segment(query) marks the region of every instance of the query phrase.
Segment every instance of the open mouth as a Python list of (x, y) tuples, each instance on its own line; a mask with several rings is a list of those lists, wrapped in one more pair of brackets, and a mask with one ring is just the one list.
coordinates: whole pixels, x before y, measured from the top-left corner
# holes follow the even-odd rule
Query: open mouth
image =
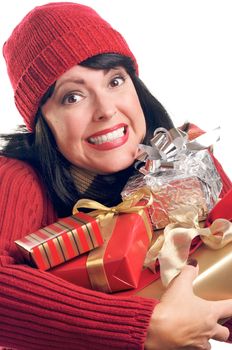
[(89, 143), (95, 145), (100, 145), (104, 143), (110, 142), (114, 142), (114, 141), (123, 137), (126, 133), (127, 128), (126, 126), (122, 126), (122, 127), (102, 135), (99, 135), (94, 137), (90, 137), (88, 140)]

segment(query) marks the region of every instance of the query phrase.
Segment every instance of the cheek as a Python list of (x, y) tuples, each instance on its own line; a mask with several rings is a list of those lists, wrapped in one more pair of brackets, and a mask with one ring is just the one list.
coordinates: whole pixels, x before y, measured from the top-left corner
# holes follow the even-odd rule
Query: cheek
[(134, 94), (129, 102), (129, 106), (132, 106), (131, 111), (130, 113), (132, 117), (132, 119), (136, 129), (140, 132), (142, 136), (144, 136), (146, 131), (146, 123), (144, 114), (139, 100), (137, 94)]
[(127, 105), (130, 106), (136, 115), (142, 115), (143, 117), (143, 111), (137, 94), (136, 90), (133, 88), (131, 92), (127, 95)]
[(57, 140), (58, 141), (62, 143), (69, 141), (69, 142), (75, 140), (77, 141), (82, 138), (83, 132), (84, 127), (74, 118), (63, 118), (58, 120), (52, 125), (54, 135)]
[(57, 145), (61, 152), (62, 153), (69, 149), (76, 148), (79, 143), (83, 137), (82, 137), (85, 126), (79, 122), (84, 118), (80, 119), (77, 114), (73, 111), (67, 113), (56, 108), (48, 104), (43, 107), (42, 111), (45, 119), (53, 135)]

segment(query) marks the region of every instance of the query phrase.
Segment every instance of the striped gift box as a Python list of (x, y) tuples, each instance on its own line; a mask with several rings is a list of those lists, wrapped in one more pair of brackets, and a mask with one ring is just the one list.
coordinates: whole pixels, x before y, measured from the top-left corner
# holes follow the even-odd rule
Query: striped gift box
[(80, 213), (61, 219), (56, 222), (28, 235), (21, 239), (14, 242), (21, 251), (26, 259), (36, 265), (40, 270), (47, 270), (91, 250), (103, 244), (103, 238), (99, 226), (98, 220), (84, 213)]

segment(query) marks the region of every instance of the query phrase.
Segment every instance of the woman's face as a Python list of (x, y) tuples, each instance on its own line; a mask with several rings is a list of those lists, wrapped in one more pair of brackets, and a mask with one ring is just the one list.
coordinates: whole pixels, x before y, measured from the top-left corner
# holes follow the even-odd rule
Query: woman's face
[(58, 147), (61, 153), (73, 164), (79, 167), (93, 171), (100, 174), (106, 174), (119, 171), (131, 165), (135, 159), (138, 145), (142, 140), (145, 134), (145, 118), (135, 89), (132, 80), (123, 67), (106, 70), (98, 70), (77, 65), (66, 72), (57, 80), (53, 94), (42, 107), (43, 114), (55, 138)]

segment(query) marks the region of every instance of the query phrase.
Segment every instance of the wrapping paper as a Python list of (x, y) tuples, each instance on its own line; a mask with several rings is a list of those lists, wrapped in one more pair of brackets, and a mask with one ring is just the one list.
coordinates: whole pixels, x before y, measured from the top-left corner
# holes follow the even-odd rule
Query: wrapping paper
[[(143, 189), (147, 188), (151, 191), (154, 200), (149, 212), (154, 229), (159, 229), (163, 228), (170, 223), (170, 212), (185, 205), (191, 205), (197, 208), (199, 219), (204, 220), (217, 201), (222, 187), (221, 179), (208, 152), (205, 148), (207, 144), (213, 140), (209, 135), (203, 135), (192, 141), (188, 141), (186, 134), (177, 129), (172, 129), (168, 132), (166, 129), (160, 128), (155, 131), (154, 137), (151, 141), (152, 146), (140, 145), (141, 151), (136, 166), (139, 171), (135, 176), (129, 179), (121, 194), (124, 201), (129, 196), (139, 189)], [(204, 138), (208, 137), (207, 142)]]
[(90, 216), (83, 213), (78, 213), (68, 217), (64, 218), (35, 232), (30, 234), (19, 240), (15, 241), (17, 246), (28, 261), (35, 264), (39, 268), (42, 270), (47, 270), (54, 266), (61, 264), (79, 255), (98, 247), (103, 244), (103, 237), (99, 227), (98, 220)]
[[(198, 261), (199, 267), (199, 274), (194, 282), (194, 291), (196, 295), (205, 299), (212, 300), (218, 300), (232, 298), (232, 276), (231, 272), (232, 260), (232, 222), (232, 188), (214, 207), (209, 214), (205, 223), (198, 223), (197, 213), (194, 214), (194, 208), (185, 211), (174, 211), (172, 219), (173, 223), (168, 225), (164, 231), (162, 230), (157, 231), (147, 255), (145, 265), (152, 267), (150, 268), (144, 268), (139, 288), (131, 293), (121, 293), (118, 295), (130, 295), (135, 294), (146, 297), (160, 299), (165, 291), (168, 284), (180, 271), (185, 264), (188, 257), (194, 258)], [(151, 274), (153, 270), (154, 276), (153, 281)], [(189, 251), (190, 243), (192, 249)], [(222, 323), (227, 320), (221, 320)], [(161, 265), (159, 270), (159, 262)]]
[[(209, 300), (213, 300), (232, 299), (232, 276), (231, 272), (232, 260), (232, 244), (230, 240), (232, 232), (232, 225), (230, 221), (232, 220), (232, 188), (223, 199), (216, 204), (209, 214), (206, 222), (206, 226), (211, 228), (211, 233), (214, 225), (214, 235), (209, 247), (202, 244), (190, 257), (197, 259), (199, 266), (199, 273), (193, 284), (194, 293), (200, 297)], [(136, 292), (140, 296), (160, 299), (165, 291), (165, 287), (160, 279), (158, 279)], [(224, 324), (231, 330), (231, 319), (224, 319), (219, 321)], [(217, 228), (217, 222), (222, 223), (221, 229)], [(211, 249), (213, 248), (220, 248), (218, 249)]]
[[(205, 299), (210, 300), (218, 300), (232, 298), (232, 276), (231, 272), (232, 260), (232, 242), (218, 250), (214, 250), (202, 244), (190, 257), (197, 259), (199, 266), (199, 274), (194, 282), (194, 291), (196, 295)], [(138, 295), (151, 298), (160, 298), (166, 289), (162, 283), (161, 279), (158, 279), (136, 293)]]
[[(232, 235), (232, 223), (226, 218), (231, 218), (231, 202), (232, 196), (230, 191), (214, 208), (208, 217), (216, 216), (221, 213), (220, 218), (216, 218), (210, 225), (206, 220), (207, 227), (203, 227), (203, 223), (198, 223), (197, 211), (192, 207), (186, 207), (185, 210), (177, 210), (172, 212), (172, 223), (168, 225), (164, 230), (157, 231), (157, 235), (154, 236), (150, 247), (146, 256), (144, 266), (148, 268), (154, 273), (154, 278), (152, 282), (146, 268), (143, 271), (139, 291), (160, 277), (161, 279), (145, 289), (155, 291), (160, 296), (174, 277), (178, 275), (186, 263), (189, 256), (199, 258), (200, 270), (200, 275), (197, 279), (196, 292), (200, 291), (202, 297), (213, 298), (215, 290), (218, 299), (227, 297), (228, 293), (232, 293), (232, 288), (231, 279), (226, 276), (230, 271), (232, 255), (231, 249)], [(225, 207), (225, 212), (221, 211), (223, 204)], [(220, 278), (216, 275), (220, 272)], [(230, 208), (230, 213), (228, 210), (228, 205)], [(145, 271), (147, 276), (143, 276)], [(208, 285), (208, 289), (204, 286)], [(211, 290), (212, 294), (208, 294)], [(203, 294), (205, 290), (206, 294)]]
[(151, 225), (146, 210), (137, 208), (136, 213), (122, 213), (109, 217), (103, 215), (100, 220), (100, 226), (104, 236), (106, 239), (104, 245), (96, 249), (90, 253), (74, 259), (64, 264), (51, 269), (50, 272), (72, 283), (91, 289), (99, 290), (108, 293), (122, 290), (126, 290), (137, 287), (141, 274), (144, 261), (152, 236)]
[(181, 270), (186, 263), (188, 258), (192, 241), (195, 237), (199, 236), (204, 244), (212, 249), (217, 250), (222, 248), (232, 241), (232, 223), (226, 219), (217, 219), (208, 227), (202, 228), (199, 224), (197, 210), (191, 206), (186, 206), (172, 212), (171, 215), (172, 223), (166, 226), (163, 232), (154, 242), (150, 247), (147, 254), (144, 265), (155, 271), (156, 260), (159, 260), (161, 279), (163, 284), (167, 286), (170, 282)]
[(148, 209), (151, 221), (154, 229), (158, 230), (163, 228), (170, 223), (170, 213), (174, 210), (186, 205), (186, 204), (194, 206), (198, 211), (199, 219), (204, 221), (211, 206), (212, 198), (206, 185), (197, 177), (177, 177), (164, 184), (158, 189), (156, 189), (145, 183), (144, 179), (140, 174), (130, 179), (122, 194), (124, 200), (129, 194), (131, 195), (136, 188), (143, 188), (147, 186), (151, 189), (151, 193), (154, 195), (154, 200), (152, 204)]
[[(155, 238), (150, 248), (151, 250), (147, 257), (147, 263), (152, 265), (160, 253), (161, 271), (155, 273), (156, 277), (161, 272), (161, 275), (166, 273), (166, 277), (146, 285), (144, 284), (136, 294), (151, 297), (160, 298), (165, 290), (168, 283), (184, 265), (189, 254), (189, 245), (193, 237), (197, 235), (201, 240), (201, 245), (197, 244), (197, 249), (192, 253), (190, 250), (190, 256), (198, 261), (199, 267), (199, 274), (194, 282), (194, 292), (201, 297), (210, 300), (216, 300), (232, 298), (232, 277), (231, 273), (232, 259), (232, 226), (231, 217), (232, 189), (221, 199), (210, 212), (205, 223), (198, 224), (197, 217), (192, 211), (180, 212), (174, 212), (174, 219), (175, 223), (169, 224), (164, 231), (160, 230), (159, 236)], [(166, 284), (161, 282), (167, 277)], [(169, 280), (170, 272), (172, 276)]]

